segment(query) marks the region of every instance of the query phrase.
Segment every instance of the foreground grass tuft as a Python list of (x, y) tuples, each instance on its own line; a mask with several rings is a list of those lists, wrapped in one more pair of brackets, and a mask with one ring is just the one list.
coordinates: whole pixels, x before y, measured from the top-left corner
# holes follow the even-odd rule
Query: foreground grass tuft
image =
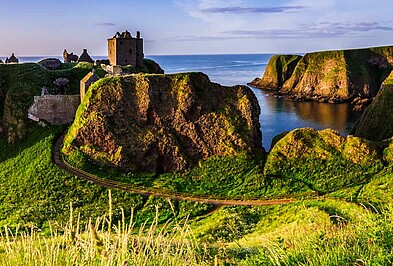
[(132, 218), (127, 222), (123, 212), (123, 219), (116, 224), (112, 224), (111, 218), (107, 216), (100, 217), (94, 223), (90, 221), (83, 226), (79, 224), (79, 220), (75, 221), (71, 218), (61, 234), (53, 230), (48, 238), (32, 228), (29, 232), (15, 233), (5, 227), (5, 233), (0, 236), (0, 244), (0, 265), (43, 265), (47, 266), (68, 265), (203, 265), (203, 257), (189, 227), (181, 222), (169, 222), (162, 226), (158, 226), (158, 211), (155, 216), (149, 227), (145, 225), (136, 230)]

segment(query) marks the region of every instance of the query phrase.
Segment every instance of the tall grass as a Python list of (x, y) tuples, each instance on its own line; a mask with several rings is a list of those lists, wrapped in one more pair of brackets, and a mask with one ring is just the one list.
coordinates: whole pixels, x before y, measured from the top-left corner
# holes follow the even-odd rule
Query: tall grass
[(178, 221), (174, 220), (163, 225), (159, 225), (159, 213), (157, 208), (155, 218), (151, 221), (147, 221), (139, 229), (134, 228), (133, 215), (127, 221), (122, 210), (123, 219), (116, 224), (112, 224), (110, 215), (103, 216), (84, 225), (80, 224), (79, 216), (74, 218), (71, 205), (71, 212), (70, 219), (62, 232), (53, 230), (48, 238), (33, 228), (28, 232), (14, 232), (6, 226), (0, 236), (0, 265), (10, 266), (21, 265), (43, 265), (47, 266), (84, 265), (204, 265), (205, 259), (186, 221)]
[[(334, 218), (339, 220), (337, 223), (317, 225), (312, 232), (301, 234), (298, 239), (292, 238), (288, 235), (275, 239), (267, 239), (260, 247), (257, 255), (252, 255), (242, 261), (241, 265), (319, 265), (355, 265), (359, 266), (370, 265), (393, 265), (393, 204), (382, 212), (376, 214), (368, 210), (360, 212), (354, 211), (357, 216), (356, 220), (346, 218), (331, 214), (330, 219)], [(296, 230), (301, 231), (301, 226), (298, 226)]]

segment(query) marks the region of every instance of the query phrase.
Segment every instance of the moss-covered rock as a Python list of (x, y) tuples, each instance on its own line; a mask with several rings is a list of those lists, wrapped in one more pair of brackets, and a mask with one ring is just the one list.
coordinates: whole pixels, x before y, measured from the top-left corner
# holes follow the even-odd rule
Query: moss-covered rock
[(197, 164), (201, 160), (205, 159), (213, 155), (230, 156), (246, 152), (251, 153), (261, 149), (261, 135), (258, 116), (260, 112), (257, 100), (251, 90), (245, 86), (223, 87), (218, 84), (211, 83), (207, 76), (201, 73), (185, 73), (169, 75), (133, 75), (121, 77), (103, 79), (97, 82), (90, 88), (77, 112), (76, 118), (65, 139), (64, 152), (69, 154), (76, 150), (82, 151), (97, 162), (114, 166), (129, 170), (135, 169), (156, 172), (167, 172), (184, 169)]
[[(393, 47), (376, 47), (378, 48), (329, 51), (309, 53), (298, 60), (299, 57), (281, 56), (273, 56), (270, 60), (262, 79), (254, 80), (251, 85), (261, 88), (274, 90), (300, 100), (312, 100), (324, 102), (338, 102), (349, 101), (355, 99), (370, 98), (376, 95), (382, 82), (387, 76), (392, 68)], [(287, 58), (291, 60), (289, 69), (287, 64), (281, 64), (282, 58)], [(296, 65), (293, 71), (287, 71)], [(285, 72), (286, 76), (281, 74)]]
[(352, 131), (354, 135), (371, 140), (375, 140), (378, 141), (382, 140), (387, 139), (393, 136), (393, 71), (385, 81), (384, 81), (378, 94), (375, 98), (372, 104), (367, 108), (358, 122)]
[(122, 70), (126, 73), (130, 74), (132, 73), (136, 74), (137, 73), (159, 74), (164, 74), (164, 70), (160, 67), (160, 65), (153, 60), (145, 58), (143, 61), (143, 67), (131, 65), (123, 66), (122, 65)]
[(358, 184), (366, 180), (372, 174), (382, 168), (382, 163), (380, 159), (380, 149), (367, 141), (356, 137), (350, 136), (346, 138), (342, 137), (335, 131), (328, 129), (319, 131), (309, 128), (302, 128), (290, 132), (280, 139), (272, 148), (267, 158), (264, 173), (269, 176), (302, 180), (312, 188), (319, 191), (324, 192), (332, 191), (340, 187), (352, 184)]
[(258, 78), (254, 79), (249, 85), (260, 88), (265, 89), (277, 90), (281, 89), (283, 85), (291, 76), (297, 64), (302, 57), (299, 55), (275, 55), (270, 59), (266, 68), (265, 73), (262, 79)]

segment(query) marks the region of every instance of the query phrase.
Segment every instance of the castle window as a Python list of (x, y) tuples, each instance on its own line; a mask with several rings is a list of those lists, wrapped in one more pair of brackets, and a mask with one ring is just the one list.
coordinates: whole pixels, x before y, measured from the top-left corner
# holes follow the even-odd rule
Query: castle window
[(132, 49), (129, 49), (129, 53), (132, 54)]
[(120, 45), (123, 45), (123, 43), (124, 42), (120, 41)]

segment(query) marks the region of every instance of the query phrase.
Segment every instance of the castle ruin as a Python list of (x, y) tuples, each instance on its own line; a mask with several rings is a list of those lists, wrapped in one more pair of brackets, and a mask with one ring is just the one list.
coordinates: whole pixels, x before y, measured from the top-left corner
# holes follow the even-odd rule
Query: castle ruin
[(111, 65), (118, 65), (122, 66), (127, 65), (132, 65), (140, 67), (144, 66), (143, 65), (144, 54), (143, 51), (143, 41), (138, 30), (135, 39), (131, 34), (131, 33), (126, 30), (125, 32), (121, 33), (117, 32), (112, 38), (108, 39), (108, 56)]

